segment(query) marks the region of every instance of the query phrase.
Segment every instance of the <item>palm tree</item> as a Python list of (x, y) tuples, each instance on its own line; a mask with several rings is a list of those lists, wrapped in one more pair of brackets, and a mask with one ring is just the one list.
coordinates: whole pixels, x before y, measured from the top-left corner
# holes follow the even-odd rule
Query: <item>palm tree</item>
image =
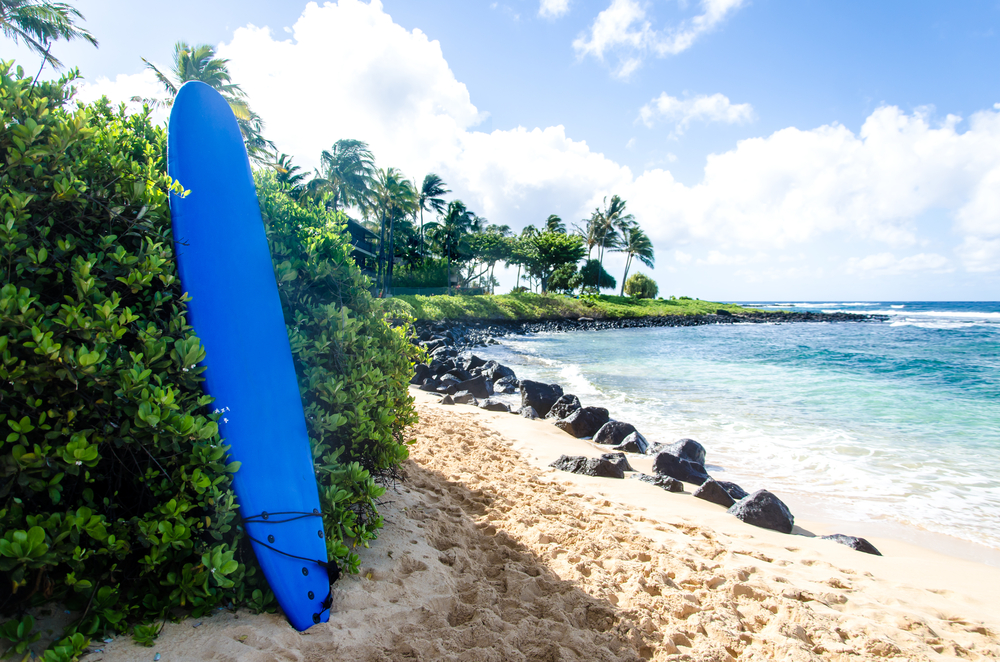
[(0, 28), (5, 36), (17, 43), (23, 42), (28, 48), (42, 56), (43, 60), (42, 67), (46, 62), (57, 68), (62, 68), (62, 63), (49, 52), (53, 41), (61, 40), (83, 39), (97, 47), (99, 42), (89, 31), (75, 25), (75, 19), (85, 19), (78, 10), (65, 3), (46, 0), (0, 0)]
[(622, 281), (620, 295), (624, 296), (625, 283), (633, 258), (637, 258), (650, 269), (654, 268), (655, 253), (650, 239), (637, 223), (631, 222), (624, 227), (623, 234), (623, 241), (617, 250), (627, 254), (625, 270)]
[(423, 212), (432, 210), (440, 215), (444, 212), (446, 204), (442, 196), (450, 192), (441, 177), (434, 173), (428, 173), (425, 177), (421, 186), (418, 197), (418, 203), (420, 214), (420, 237), (421, 255), (423, 255), (424, 235), (424, 229)]
[(366, 212), (370, 206), (371, 191), (377, 172), (373, 155), (365, 142), (353, 139), (342, 139), (335, 142), (330, 150), (324, 150), (321, 154), (321, 166), (315, 177), (307, 186), (309, 191), (318, 196), (326, 196), (330, 208), (335, 211), (343, 207), (354, 205)]
[(577, 234), (583, 238), (584, 244), (588, 249), (587, 260), (590, 261), (593, 248), (600, 244), (600, 233), (599, 229), (603, 224), (600, 208), (596, 208), (589, 218), (582, 221), (583, 226), (575, 225), (574, 228)]
[(439, 217), (439, 222), (427, 223), (435, 238), (438, 242), (448, 261), (448, 280), (449, 294), (451, 287), (451, 267), (452, 259), (459, 256), (463, 239), (477, 224), (478, 217), (466, 208), (465, 204), (460, 200), (454, 200), (449, 203), (443, 216)]
[(379, 266), (378, 284), (380, 293), (386, 294), (390, 292), (394, 259), (395, 257), (393, 227), (395, 220), (416, 214), (418, 202), (418, 194), (414, 186), (398, 169), (391, 167), (377, 172), (371, 192), (371, 204), (380, 213), (381, 219), (380, 229)]
[(218, 58), (213, 47), (207, 44), (203, 44), (192, 46), (182, 41), (175, 42), (172, 70), (167, 75), (145, 58), (141, 58), (147, 69), (152, 71), (167, 93), (168, 97), (160, 103), (166, 106), (171, 106), (181, 86), (187, 81), (199, 81), (208, 85), (219, 92), (230, 103), (237, 117), (247, 116), (246, 95), (239, 85), (232, 82), (228, 69), (229, 60), (225, 58)]
[(271, 165), (276, 173), (276, 179), (279, 184), (287, 189), (293, 198), (298, 198), (304, 189), (304, 183), (307, 175), (301, 171), (301, 167), (293, 164), (292, 159), (289, 155), (282, 153)]
[(545, 224), (546, 232), (552, 232), (566, 234), (566, 227), (561, 218), (555, 214), (551, 214), (546, 220)]
[[(525, 259), (526, 255), (523, 249), (528, 245), (530, 240), (540, 234), (538, 230), (532, 224), (528, 224), (521, 232), (520, 236), (517, 241), (513, 255), (516, 261), (518, 267), (515, 287), (520, 286), (520, 273), (522, 265), (527, 266)], [(508, 268), (511, 265), (507, 263)]]
[(625, 214), (626, 202), (617, 195), (612, 195), (610, 203), (604, 198), (605, 208), (599, 211), (596, 230), (599, 241), (599, 253), (598, 260), (602, 269), (605, 250), (609, 248), (613, 250), (617, 248), (620, 242), (619, 229), (626, 226), (634, 220), (633, 214)]
[(256, 162), (263, 165), (273, 158), (274, 143), (263, 137), (264, 123), (260, 116), (249, 108), (245, 93), (238, 84), (233, 83), (228, 68), (229, 59), (217, 57), (213, 47), (206, 44), (192, 46), (181, 40), (175, 44), (173, 65), (169, 73), (165, 73), (143, 57), (147, 69), (152, 70), (168, 96), (164, 99), (152, 99), (133, 97), (133, 101), (145, 103), (153, 107), (170, 107), (181, 86), (187, 81), (201, 81), (219, 92), (227, 101), (232, 109), (244, 139), (249, 157)]

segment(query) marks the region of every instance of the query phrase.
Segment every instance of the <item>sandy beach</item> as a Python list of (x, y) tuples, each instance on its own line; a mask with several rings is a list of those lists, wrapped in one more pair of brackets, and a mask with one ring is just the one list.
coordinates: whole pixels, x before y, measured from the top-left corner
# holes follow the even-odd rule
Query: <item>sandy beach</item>
[[(329, 622), (299, 635), (278, 615), (220, 612), (212, 617), (167, 624), (154, 649), (142, 649), (123, 636), (83, 659), (118, 661), (160, 658), (161, 662), (185, 660), (463, 660), (868, 660), (1000, 659), (1000, 569), (957, 559), (889, 539), (868, 537), (885, 555), (877, 558), (815, 536), (832, 532), (821, 524), (799, 520), (791, 536), (746, 525), (713, 504), (633, 480), (600, 479), (558, 472), (546, 466), (561, 454), (597, 456), (602, 450), (547, 423), (462, 405), (442, 406), (433, 395), (412, 390), (420, 417), (410, 460), (404, 464), (404, 480), (384, 496), (385, 529), (369, 550), (361, 550), (362, 573), (341, 579), (334, 587), (334, 611)], [(637, 471), (650, 471), (643, 458), (629, 457)]]

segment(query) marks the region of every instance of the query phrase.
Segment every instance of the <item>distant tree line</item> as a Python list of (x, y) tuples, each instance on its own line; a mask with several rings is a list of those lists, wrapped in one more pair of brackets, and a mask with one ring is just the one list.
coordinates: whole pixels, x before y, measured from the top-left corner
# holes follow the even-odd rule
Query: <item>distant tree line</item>
[[(277, 153), (274, 143), (264, 137), (264, 122), (250, 107), (246, 93), (231, 80), (226, 59), (217, 57), (211, 45), (177, 42), (171, 67), (165, 72), (144, 59), (164, 88), (164, 98), (133, 98), (152, 107), (169, 107), (181, 86), (189, 80), (202, 81), (220, 92), (230, 104), (241, 128), (249, 157), (259, 167), (274, 169), (277, 180), (294, 199), (309, 198), (330, 210), (348, 213), (376, 236), (375, 292), (380, 297), (391, 293), (394, 287), (480, 288), (493, 293), (498, 282), (495, 273), (497, 263), (516, 270), (517, 291), (597, 292), (618, 287), (618, 281), (603, 268), (606, 253), (623, 252), (626, 257), (619, 293), (626, 294), (629, 273), (636, 260), (652, 269), (655, 249), (621, 197), (614, 194), (569, 231), (561, 217), (552, 213), (539, 227), (529, 224), (517, 235), (507, 225), (492, 224), (458, 199), (445, 199), (451, 191), (439, 175), (428, 172), (419, 184), (394, 167), (379, 168), (367, 143), (356, 139), (340, 139), (320, 155), (320, 165), (312, 174), (302, 170), (289, 155)], [(631, 288), (640, 296), (646, 296), (649, 286)]]

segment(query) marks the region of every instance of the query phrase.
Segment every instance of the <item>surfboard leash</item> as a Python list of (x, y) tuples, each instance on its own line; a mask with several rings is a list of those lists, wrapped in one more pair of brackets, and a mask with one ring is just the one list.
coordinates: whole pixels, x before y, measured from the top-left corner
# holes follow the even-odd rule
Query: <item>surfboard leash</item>
[[(315, 510), (311, 512), (287, 511), (270, 513), (266, 511), (259, 514), (242, 518), (242, 523), (252, 522), (266, 524), (281, 524), (312, 517), (322, 517), (321, 513)], [(338, 565), (334, 562), (318, 560), (289, 553), (272, 546), (274, 536), (268, 536), (268, 542), (261, 541), (250, 535), (248, 530), (244, 527), (247, 537), (252, 541), (262, 546), (287, 557), (314, 563), (326, 569), (330, 578), (331, 584), (339, 579), (341, 573)], [(294, 516), (283, 519), (271, 519), (275, 516), (286, 516), (288, 515)]]

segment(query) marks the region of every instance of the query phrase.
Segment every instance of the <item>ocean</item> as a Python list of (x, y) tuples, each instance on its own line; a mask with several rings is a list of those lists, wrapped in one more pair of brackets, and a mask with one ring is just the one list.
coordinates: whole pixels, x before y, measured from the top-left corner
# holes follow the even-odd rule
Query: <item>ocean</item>
[(748, 306), (769, 309), (888, 314), (889, 322), (757, 324), (550, 333), (502, 338), (501, 345), (476, 350), (476, 354), (510, 365), (519, 377), (558, 383), (588, 406), (605, 406), (615, 419), (631, 422), (652, 442), (695, 438), (707, 448), (709, 473), (752, 490), (767, 487), (804, 516), (856, 526), (849, 534), (908, 538), (921, 542), (920, 535), (935, 534), (960, 543), (961, 556), (996, 563), (1000, 546), (1000, 302), (738, 302)]

